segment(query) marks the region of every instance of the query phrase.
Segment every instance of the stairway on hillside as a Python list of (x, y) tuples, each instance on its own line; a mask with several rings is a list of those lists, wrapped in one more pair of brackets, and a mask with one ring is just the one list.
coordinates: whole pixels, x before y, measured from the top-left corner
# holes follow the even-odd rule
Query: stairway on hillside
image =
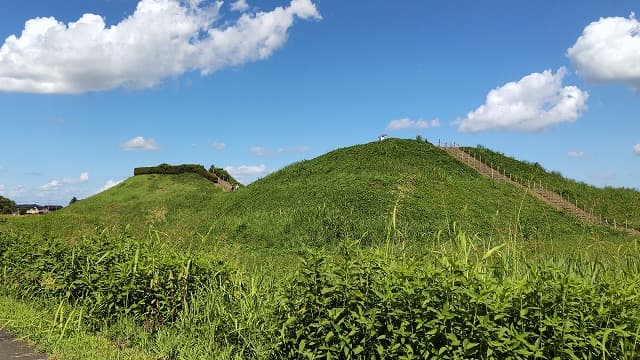
[(233, 185), (219, 177), (218, 176), (217, 183), (215, 183), (223, 189), (223, 191), (228, 192), (233, 190)]
[(458, 147), (454, 146), (446, 146), (440, 148), (459, 161), (478, 171), (481, 175), (499, 182), (508, 183), (523, 189), (527, 191), (536, 198), (559, 210), (563, 211), (570, 214), (587, 223), (600, 225), (609, 227), (624, 231), (632, 235), (640, 235), (640, 232), (634, 229), (629, 229), (619, 228), (605, 222), (580, 208), (563, 198), (559, 194), (540, 187), (528, 187), (512, 179), (508, 176), (492, 168), (480, 161), (476, 159)]

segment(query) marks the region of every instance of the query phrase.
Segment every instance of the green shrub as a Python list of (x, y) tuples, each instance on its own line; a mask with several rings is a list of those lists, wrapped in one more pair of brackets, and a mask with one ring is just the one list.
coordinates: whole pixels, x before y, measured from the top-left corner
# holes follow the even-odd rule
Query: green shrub
[(640, 277), (637, 272), (627, 275), (567, 259), (530, 265), (517, 273), (501, 268), (500, 262), (472, 264), (447, 257), (438, 262), (394, 259), (376, 254), (359, 252), (340, 259), (316, 254), (307, 257), (297, 278), (283, 293), (277, 316), (280, 326), (277, 356), (281, 358), (405, 358), (477, 359), (482, 358), (634, 358), (640, 348)]
[(202, 165), (192, 164), (185, 164), (176, 166), (163, 163), (157, 166), (153, 167), (139, 167), (134, 169), (134, 176), (140, 175), (155, 174), (169, 174), (174, 175), (186, 173), (194, 173), (200, 175), (209, 180), (217, 184), (219, 177), (215, 174), (208, 171)]
[(25, 298), (58, 301), (62, 300), (84, 307), (87, 321), (96, 324), (109, 323), (122, 314), (153, 327), (160, 324), (174, 321), (182, 311), (194, 292), (203, 286), (213, 283), (221, 283), (228, 280), (228, 270), (222, 261), (210, 263), (205, 267), (192, 256), (176, 254), (154, 249), (151, 243), (130, 238), (123, 235), (115, 236), (105, 230), (100, 236), (89, 238), (72, 245), (56, 238), (7, 234), (0, 234), (0, 248), (2, 252), (0, 264), (3, 270), (3, 288), (9, 293)]
[(2, 196), (0, 196), (0, 215), (5, 214), (10, 214), (14, 213), (17, 209), (15, 202), (9, 199)]
[(222, 179), (227, 182), (231, 183), (233, 185), (242, 185), (234, 178), (223, 168), (218, 168), (213, 165), (210, 166), (209, 172)]

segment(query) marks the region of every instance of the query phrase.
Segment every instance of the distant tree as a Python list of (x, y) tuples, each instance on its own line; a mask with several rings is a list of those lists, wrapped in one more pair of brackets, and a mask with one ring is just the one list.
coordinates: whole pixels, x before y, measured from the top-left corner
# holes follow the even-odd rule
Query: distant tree
[(76, 203), (78, 200), (75, 196), (70, 200), (69, 205)]
[(14, 213), (17, 209), (15, 202), (9, 199), (2, 196), (0, 196), (0, 214), (10, 214)]

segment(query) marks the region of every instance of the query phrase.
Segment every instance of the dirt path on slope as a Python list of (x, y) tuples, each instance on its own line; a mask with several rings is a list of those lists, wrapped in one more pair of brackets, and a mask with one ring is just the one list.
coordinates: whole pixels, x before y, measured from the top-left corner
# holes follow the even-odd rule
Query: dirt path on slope
[(476, 159), (458, 147), (442, 147), (440, 148), (459, 161), (475, 170), (483, 176), (499, 182), (507, 183), (520, 188), (524, 189), (536, 198), (557, 209), (570, 214), (576, 217), (581, 221), (586, 223), (604, 226), (636, 236), (640, 235), (640, 232), (634, 229), (627, 229), (620, 227), (615, 227), (610, 224), (603, 222), (598, 218), (581, 209), (574, 204), (564, 199), (556, 193), (546, 189), (540, 188), (531, 188), (523, 185)]

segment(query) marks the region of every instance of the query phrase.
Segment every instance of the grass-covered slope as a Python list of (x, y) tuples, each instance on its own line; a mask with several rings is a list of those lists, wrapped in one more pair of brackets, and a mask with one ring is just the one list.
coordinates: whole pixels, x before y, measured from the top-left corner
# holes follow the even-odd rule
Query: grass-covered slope
[(254, 183), (233, 196), (225, 210), (225, 217), (235, 223), (230, 227), (250, 238), (257, 236), (270, 242), (286, 239), (302, 240), (306, 243), (329, 241), (347, 236), (379, 239), (384, 237), (395, 216), (395, 227), (406, 239), (417, 240), (431, 238), (434, 232), (457, 221), (465, 228), (487, 237), (507, 237), (516, 233), (526, 238), (549, 239), (561, 239), (581, 237), (589, 230), (573, 219), (539, 202), (513, 186), (494, 183), (452, 158), (440, 149), (426, 142), (394, 139), (339, 149), (314, 159), (293, 164)]
[(624, 226), (626, 220), (628, 226), (640, 230), (640, 191), (624, 188), (614, 188), (610, 187), (600, 188), (565, 178), (559, 172), (550, 172), (544, 169), (540, 164), (517, 160), (486, 148), (479, 146), (463, 148), (464, 150), (478, 158), (482, 157), (482, 162), (490, 164), (495, 168), (505, 169), (509, 173), (527, 182), (536, 183), (542, 183), (544, 187), (556, 192), (573, 202), (577, 201), (579, 207), (588, 212), (607, 220), (612, 226), (614, 219), (618, 226)]
[(481, 176), (433, 145), (422, 141), (393, 139), (339, 149), (314, 159), (293, 164), (235, 192), (224, 193), (210, 182), (195, 174), (135, 176), (109, 190), (78, 202), (53, 215), (22, 221), (52, 228), (57, 233), (82, 233), (96, 226), (129, 225), (132, 232), (140, 234), (148, 231), (149, 227), (167, 234), (176, 241), (192, 238), (197, 234), (216, 242), (227, 241), (265, 247), (296, 247), (302, 244), (326, 244), (347, 238), (362, 238), (364, 242), (385, 240), (393, 228), (394, 238), (401, 238), (413, 243), (431, 239), (436, 231), (446, 229), (455, 221), (463, 228), (487, 238), (503, 239), (514, 236), (525, 239), (557, 240), (586, 238), (594, 229), (536, 200), (514, 186), (496, 183)]
[(97, 227), (101, 228), (114, 226), (122, 228), (128, 225), (133, 235), (147, 232), (149, 228), (157, 229), (174, 238), (191, 237), (194, 233), (205, 231), (208, 223), (221, 208), (221, 203), (226, 195), (221, 188), (199, 175), (195, 174), (163, 175), (152, 174), (131, 177), (112, 188), (72, 204), (57, 212), (46, 216), (32, 217), (21, 217), (14, 221), (36, 227), (44, 228), (58, 235), (81, 235)]

